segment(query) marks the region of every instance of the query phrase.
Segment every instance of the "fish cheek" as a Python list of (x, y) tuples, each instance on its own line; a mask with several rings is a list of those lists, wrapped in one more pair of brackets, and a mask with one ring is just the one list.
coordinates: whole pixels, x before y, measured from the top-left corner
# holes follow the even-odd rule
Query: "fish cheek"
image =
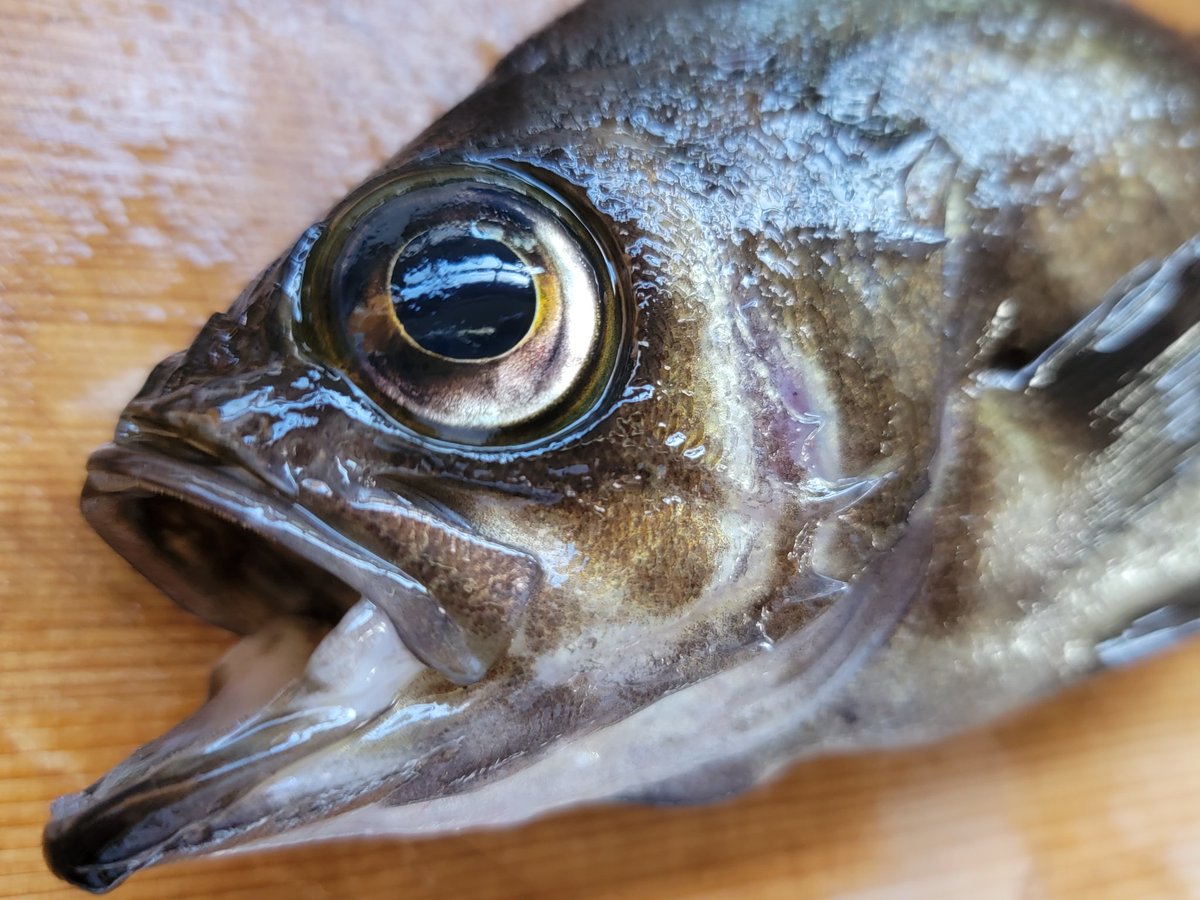
[(656, 404), (624, 408), (619, 424), (603, 439), (578, 448), (551, 463), (551, 471), (588, 471), (557, 484), (567, 495), (550, 505), (529, 502), (514, 508), (503, 528), (510, 539), (541, 558), (546, 577), (543, 589), (530, 599), (522, 633), (533, 653), (568, 644), (593, 628), (625, 627), (633, 620), (679, 617), (703, 595), (718, 573), (719, 561), (728, 553), (728, 543), (720, 528), (726, 496), (712, 467), (702, 459), (687, 459), (679, 448), (666, 447), (658, 437), (657, 423), (668, 413)]
[(619, 633), (633, 622), (677, 618), (702, 596), (717, 572), (717, 562), (726, 550), (724, 538), (711, 526), (719, 513), (709, 501), (695, 500), (651, 511), (648, 499), (631, 491), (610, 499), (603, 513), (581, 504), (540, 511), (537, 516), (552, 523), (551, 530), (569, 540), (573, 557), (556, 576), (549, 577), (550, 586), (530, 599), (524, 630), (526, 645), (535, 654), (587, 637), (592, 628), (602, 635), (611, 626)]

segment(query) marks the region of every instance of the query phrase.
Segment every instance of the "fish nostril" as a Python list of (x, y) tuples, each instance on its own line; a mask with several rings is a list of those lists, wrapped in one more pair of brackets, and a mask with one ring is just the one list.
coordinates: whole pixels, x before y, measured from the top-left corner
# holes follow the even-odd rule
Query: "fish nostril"
[(201, 378), (227, 375), (241, 363), (241, 355), (236, 349), (242, 329), (235, 320), (223, 313), (215, 313), (210, 317), (185, 354), (183, 367)]
[(208, 369), (215, 375), (224, 375), (232, 371), (240, 364), (241, 360), (237, 353), (232, 348), (229, 342), (223, 341), (210, 344), (206, 359)]

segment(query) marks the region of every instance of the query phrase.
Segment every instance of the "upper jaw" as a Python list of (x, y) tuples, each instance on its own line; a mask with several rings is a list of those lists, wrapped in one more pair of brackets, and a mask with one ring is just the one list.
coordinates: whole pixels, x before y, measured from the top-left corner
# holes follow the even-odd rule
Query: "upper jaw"
[[(288, 613), (335, 621), (362, 595), (386, 613), (406, 645), (424, 663), (459, 685), (479, 681), (502, 653), (510, 635), (474, 632), (470, 618), (453, 618), (451, 610), (482, 598), (442, 598), (394, 561), (403, 555), (390, 548), (371, 549), (348, 535), (355, 523), (340, 521), (335, 525), (311, 507), (330, 503), (330, 497), (284, 497), (239, 469), (224, 465), (184, 461), (154, 449), (126, 443), (106, 445), (91, 456), (81, 504), (86, 519), (109, 544), (178, 603), (217, 624), (242, 633), (251, 632), (271, 617)], [(366, 508), (361, 497), (336, 502), (344, 517), (373, 514), (465, 541), (506, 561), (532, 566), (529, 557), (464, 531), (463, 526), (442, 521), (401, 498), (370, 497)]]

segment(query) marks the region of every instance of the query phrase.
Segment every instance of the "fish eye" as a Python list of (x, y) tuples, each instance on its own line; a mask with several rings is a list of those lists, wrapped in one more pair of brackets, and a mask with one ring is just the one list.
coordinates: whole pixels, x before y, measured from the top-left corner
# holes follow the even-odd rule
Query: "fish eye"
[(431, 354), (462, 361), (497, 358), (515, 349), (531, 330), (539, 303), (532, 267), (501, 240), (473, 235), (453, 235), (414, 241), (400, 251), (391, 274), (392, 299), (399, 323), (410, 340)]
[(416, 170), (371, 183), (335, 212), (307, 270), (302, 308), (339, 366), (393, 417), (429, 439), (473, 447), (521, 447), (560, 436), (593, 420), (617, 377), (630, 343), (626, 332), (630, 323), (612, 252), (571, 200), (521, 172), (464, 165)]

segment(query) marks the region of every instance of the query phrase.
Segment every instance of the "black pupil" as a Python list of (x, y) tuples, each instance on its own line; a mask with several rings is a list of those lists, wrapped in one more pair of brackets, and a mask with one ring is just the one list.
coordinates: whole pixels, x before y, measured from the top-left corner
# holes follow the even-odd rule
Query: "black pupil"
[(453, 359), (476, 360), (499, 356), (514, 348), (528, 333), (534, 321), (537, 304), (536, 288), (528, 265), (500, 241), (466, 235), (438, 241), (402, 251), (395, 264), (391, 281), (392, 298), (398, 318), (414, 342), (428, 351)]

